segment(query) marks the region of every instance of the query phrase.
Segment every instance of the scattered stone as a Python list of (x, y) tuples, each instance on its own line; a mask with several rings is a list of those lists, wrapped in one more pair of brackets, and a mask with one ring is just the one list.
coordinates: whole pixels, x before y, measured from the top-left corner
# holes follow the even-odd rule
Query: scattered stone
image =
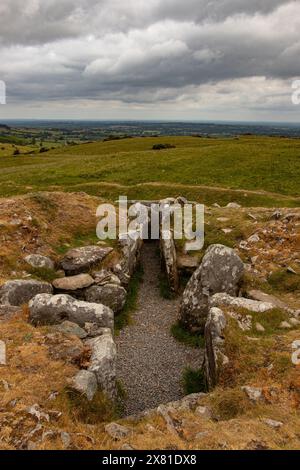
[(202, 431), (204, 432), (200, 432), (196, 434), (195, 439), (202, 439), (208, 436), (209, 434), (209, 432), (207, 431)]
[(116, 423), (111, 423), (105, 426), (105, 432), (113, 439), (117, 441), (121, 440), (128, 436), (131, 432), (127, 427), (120, 425)]
[(49, 414), (43, 412), (38, 404), (35, 404), (30, 407), (27, 408), (27, 413), (31, 415), (37, 419), (39, 421), (44, 421), (42, 420), (49, 422), (50, 420)]
[(97, 381), (94, 373), (90, 372), (86, 370), (80, 370), (73, 379), (71, 387), (74, 391), (75, 390), (81, 394), (86, 396), (89, 401), (92, 401), (97, 391)]
[(292, 327), (292, 325), (286, 321), (282, 321), (284, 322), (281, 322), (280, 327), (282, 329), (291, 329)]
[(69, 335), (76, 336), (81, 339), (85, 339), (88, 335), (88, 334), (84, 329), (80, 327), (75, 323), (68, 321), (64, 321), (62, 324), (55, 326), (55, 329), (60, 332)]
[(248, 217), (255, 221), (257, 220), (257, 217), (250, 213), (248, 213)]
[(223, 228), (222, 230), (224, 234), (228, 234), (232, 233), (233, 230), (229, 228)]
[(88, 274), (79, 274), (79, 275), (67, 277), (62, 278), (54, 280), (52, 284), (56, 290), (67, 291), (74, 291), (87, 288), (94, 284), (94, 279)]
[(114, 323), (114, 316), (112, 310), (104, 305), (84, 302), (76, 300), (70, 296), (62, 294), (53, 296), (48, 294), (40, 294), (33, 298), (29, 304), (30, 316), (29, 314), (31, 322), (35, 325), (49, 325), (62, 323), (66, 320), (77, 324), (82, 327), (84, 327), (85, 323), (95, 323), (101, 327), (109, 328), (113, 329)]
[(232, 209), (240, 209), (242, 206), (234, 202), (232, 202), (226, 205), (228, 206), (225, 207)]
[(112, 284), (121, 285), (121, 282), (118, 276), (110, 271), (103, 269), (103, 270), (93, 273), (94, 280), (97, 285), (103, 286), (107, 284)]
[(129, 451), (131, 451), (136, 450), (134, 448), (127, 443), (126, 443), (122, 446), (122, 450)]
[(219, 293), (212, 296), (210, 300), (210, 305), (216, 307), (228, 306), (242, 308), (246, 309), (253, 312), (259, 313), (263, 313), (274, 308), (273, 304), (266, 302), (261, 302), (241, 297), (233, 297), (227, 294)]
[(259, 332), (265, 332), (265, 328), (261, 324), (257, 322), (255, 326), (256, 330)]
[(235, 312), (229, 312), (228, 314), (237, 321), (240, 328), (244, 331), (248, 331), (252, 329), (252, 316), (250, 315), (243, 315), (239, 313)]
[(99, 388), (110, 398), (113, 399), (116, 397), (116, 370), (117, 350), (111, 333), (109, 330), (108, 332), (99, 337), (91, 339), (86, 342), (87, 346), (91, 349), (92, 354), (91, 355), (89, 371), (94, 373), (96, 377)]
[(217, 217), (217, 221), (224, 223), (228, 222), (230, 219), (226, 217), (219, 217), (218, 219)]
[(266, 418), (267, 419), (263, 419), (263, 422), (268, 426), (274, 429), (280, 429), (283, 425), (283, 423), (279, 421), (274, 420)]
[(112, 247), (94, 246), (85, 246), (87, 247), (76, 248), (69, 250), (61, 262), (60, 265), (67, 275), (70, 276), (76, 275), (85, 272), (89, 271), (92, 267), (104, 260), (107, 255), (113, 251)]
[(248, 386), (246, 386), (242, 387), (242, 389), (246, 394), (250, 400), (256, 402), (262, 399), (263, 395), (262, 394), (262, 389), (260, 388)]
[(288, 267), (287, 270), (288, 273), (292, 274), (297, 275), (297, 273), (292, 267)]
[(282, 213), (280, 211), (276, 211), (271, 215), (270, 219), (273, 220), (278, 220), (282, 218)]
[(6, 352), (6, 345), (4, 341), (0, 340), (0, 366), (5, 366), (7, 365)]
[(115, 313), (119, 313), (123, 308), (125, 304), (127, 296), (127, 292), (122, 286), (114, 284), (108, 284), (101, 286), (93, 286), (86, 290), (85, 295), (86, 301), (98, 304), (102, 304), (112, 309)]
[(31, 266), (35, 268), (43, 268), (51, 270), (54, 270), (55, 266), (53, 261), (48, 257), (36, 254), (32, 254), (25, 257), (25, 261)]
[(65, 432), (61, 432), (60, 436), (61, 438), (62, 443), (65, 449), (68, 449), (70, 447), (71, 443), (71, 437), (69, 433)]
[(38, 294), (51, 294), (53, 290), (51, 285), (47, 283), (34, 280), (13, 280), (7, 282), (0, 287), (0, 303), (7, 306), (20, 306), (27, 303), (34, 297)]
[(219, 292), (224, 292), (232, 295), (236, 295), (238, 290), (238, 285), (244, 273), (244, 267), (243, 263), (237, 254), (230, 248), (220, 245), (211, 245), (206, 252), (200, 266), (195, 272), (188, 283), (183, 294), (180, 310), (180, 321), (187, 329), (192, 330), (196, 328), (203, 331), (208, 314), (210, 296)]
[(212, 418), (212, 414), (210, 409), (206, 406), (200, 406), (196, 408), (195, 413), (196, 416), (202, 417), (206, 419), (210, 419)]
[[(0, 383), (1, 383), (3, 387), (6, 392), (10, 390), (12, 388), (11, 384), (9, 384), (6, 380), (2, 379), (1, 378)], [(4, 365), (2, 364), (1, 363), (1, 344), (0, 346), (0, 365)]]
[(217, 208), (221, 208), (221, 207), (218, 203), (214, 203), (213, 206), (213, 207)]
[(260, 238), (258, 234), (256, 234), (252, 235), (252, 236), (248, 238), (247, 242), (250, 243), (256, 243), (260, 241)]

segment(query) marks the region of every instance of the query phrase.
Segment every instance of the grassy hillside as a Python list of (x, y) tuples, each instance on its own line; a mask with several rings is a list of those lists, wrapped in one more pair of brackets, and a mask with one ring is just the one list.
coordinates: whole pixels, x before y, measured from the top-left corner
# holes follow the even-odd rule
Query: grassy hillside
[[(40, 190), (85, 191), (90, 194), (97, 195), (112, 199), (123, 193), (133, 198), (157, 198), (169, 195), (183, 194), (192, 199), (209, 203), (217, 202), (223, 204), (234, 200), (246, 206), (300, 206), (300, 140), (248, 136), (229, 139), (220, 139), (189, 137), (139, 138), (107, 142), (100, 142), (56, 149), (44, 154), (12, 157), (8, 156), (0, 156), (0, 196), (7, 196)], [(152, 151), (153, 144), (162, 143), (174, 144), (176, 148), (159, 151)]]

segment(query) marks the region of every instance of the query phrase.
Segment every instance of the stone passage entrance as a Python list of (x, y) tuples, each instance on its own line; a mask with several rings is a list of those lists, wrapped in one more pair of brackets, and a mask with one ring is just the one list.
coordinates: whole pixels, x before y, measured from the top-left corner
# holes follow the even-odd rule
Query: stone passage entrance
[(201, 367), (203, 357), (201, 351), (178, 343), (170, 333), (170, 328), (177, 321), (179, 304), (177, 300), (166, 300), (161, 297), (159, 288), (160, 260), (158, 244), (154, 243), (145, 243), (142, 252), (142, 262), (144, 273), (138, 296), (138, 309), (132, 316), (132, 324), (126, 327), (116, 339), (118, 352), (117, 375), (122, 382), (127, 392), (124, 415), (131, 415), (183, 397), (184, 393), (181, 384), (183, 370), (187, 367), (197, 368)]

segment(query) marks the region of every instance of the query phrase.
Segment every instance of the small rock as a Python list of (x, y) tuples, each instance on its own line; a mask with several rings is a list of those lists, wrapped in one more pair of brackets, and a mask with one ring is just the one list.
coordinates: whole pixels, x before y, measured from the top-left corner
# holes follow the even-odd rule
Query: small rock
[(123, 308), (125, 304), (127, 296), (126, 290), (121, 286), (114, 284), (107, 284), (102, 286), (98, 285), (97, 286), (93, 286), (86, 290), (85, 294), (85, 298), (87, 302), (103, 304), (111, 309), (116, 313), (120, 312)]
[(62, 333), (74, 336), (76, 336), (81, 339), (85, 339), (88, 335), (86, 331), (75, 323), (69, 321), (65, 321), (60, 325), (54, 326), (55, 330), (56, 330)]
[(122, 450), (129, 451), (131, 451), (135, 450), (133, 447), (126, 443), (122, 446)]
[(278, 220), (282, 217), (282, 213), (280, 211), (276, 211), (271, 215), (270, 219), (273, 220)]
[(282, 427), (283, 425), (283, 423), (279, 421), (274, 420), (266, 418), (267, 419), (263, 419), (263, 422), (270, 427), (274, 429), (278, 429)]
[(289, 320), (289, 324), (290, 322), (293, 326), (297, 326), (300, 325), (300, 321), (298, 319), (294, 318), (290, 318)]
[(221, 208), (221, 207), (218, 203), (214, 203), (213, 206), (213, 207), (217, 208)]
[(210, 434), (209, 433), (208, 431), (202, 431), (204, 432), (200, 432), (196, 434), (195, 439), (201, 439), (206, 437)]
[(283, 329), (288, 329), (292, 328), (292, 325), (286, 321), (284, 321), (280, 324), (280, 328)]
[(205, 406), (198, 406), (195, 411), (195, 415), (198, 416), (208, 419), (210, 419), (212, 418), (212, 414), (209, 408)]
[(91, 268), (102, 261), (107, 255), (113, 251), (113, 249), (109, 247), (95, 246), (85, 246), (85, 247), (70, 249), (60, 263), (61, 268), (65, 271), (67, 275), (71, 276), (86, 272)]
[(233, 230), (229, 228), (226, 228), (222, 229), (222, 230), (224, 234), (228, 234), (232, 233)]
[(247, 242), (250, 243), (256, 243), (260, 241), (260, 238), (258, 234), (256, 234), (252, 235), (252, 236), (248, 238)]
[(87, 288), (94, 284), (94, 279), (88, 274), (82, 274), (74, 276), (66, 277), (54, 280), (53, 283), (54, 288), (58, 290), (65, 291), (74, 291)]
[(131, 432), (127, 427), (119, 425), (120, 424), (115, 423), (111, 423), (105, 426), (105, 432), (112, 438), (117, 441), (122, 439), (128, 436)]
[(256, 402), (262, 399), (262, 390), (263, 389), (254, 387), (246, 386), (245, 386), (241, 388), (246, 394), (250, 400)]
[(93, 273), (94, 280), (97, 285), (103, 286), (107, 284), (112, 284), (121, 285), (121, 282), (118, 276), (112, 272), (104, 269), (101, 270)]
[(256, 330), (259, 332), (265, 332), (265, 328), (261, 324), (257, 322), (255, 326)]
[(50, 421), (50, 418), (48, 413), (43, 412), (38, 404), (35, 404), (30, 407), (27, 408), (27, 412), (34, 417), (39, 421), (44, 420), (48, 422)]
[(64, 447), (64, 448), (68, 449), (71, 444), (71, 438), (69, 433), (65, 432), (61, 432), (60, 436)]
[(0, 366), (5, 366), (7, 365), (6, 352), (6, 343), (5, 345), (4, 341), (0, 340)]
[(36, 254), (32, 254), (25, 257), (25, 261), (31, 266), (35, 268), (45, 268), (50, 270), (54, 270), (55, 266), (53, 261), (48, 257)]
[(225, 223), (229, 221), (230, 219), (226, 217), (219, 217), (218, 219), (217, 217), (217, 221)]
[(241, 207), (242, 206), (234, 202), (232, 202), (226, 205), (228, 206), (225, 207), (232, 209), (240, 209)]
[(293, 268), (289, 267), (288, 266), (287, 271), (288, 273), (292, 274), (297, 275), (297, 273)]
[(258, 219), (253, 215), (254, 214), (249, 213), (248, 212), (248, 217), (255, 221)]
[(80, 370), (72, 380), (72, 383), (71, 388), (82, 394), (86, 396), (89, 401), (92, 401), (97, 391), (97, 381), (94, 373), (90, 372), (86, 370)]

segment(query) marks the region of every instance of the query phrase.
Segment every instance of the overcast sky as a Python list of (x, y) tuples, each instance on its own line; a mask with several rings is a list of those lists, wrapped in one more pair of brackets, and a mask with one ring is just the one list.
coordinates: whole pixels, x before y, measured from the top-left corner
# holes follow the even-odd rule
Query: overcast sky
[(280, 0), (0, 0), (0, 80), (5, 81), (7, 89), (7, 105), (0, 105), (0, 118), (150, 119), (221, 120), (257, 120), (300, 121), (300, 106), (291, 105), (292, 81), (300, 78), (300, 1)]

